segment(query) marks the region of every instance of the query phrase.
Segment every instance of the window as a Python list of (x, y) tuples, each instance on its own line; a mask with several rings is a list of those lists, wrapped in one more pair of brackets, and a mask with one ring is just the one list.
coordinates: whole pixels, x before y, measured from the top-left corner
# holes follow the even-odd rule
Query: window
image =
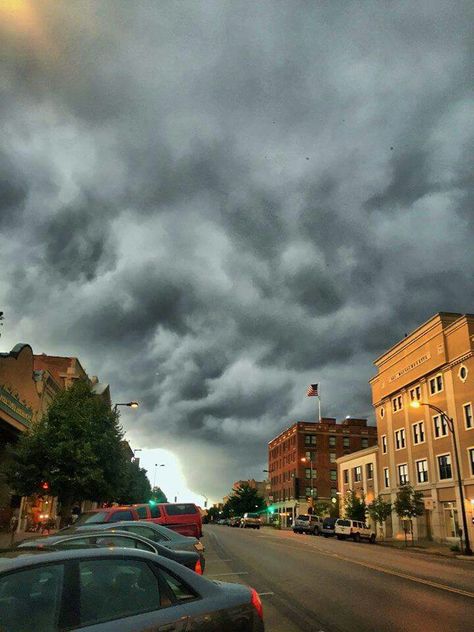
[(350, 438), (348, 437), (344, 437), (343, 440), (343, 447), (345, 448), (349, 448), (350, 446)]
[(430, 394), (433, 395), (443, 390), (443, 379), (441, 374), (438, 374), (438, 375), (434, 377), (429, 380), (429, 386)]
[(383, 406), (380, 410), (380, 417), (383, 418), (384, 416), (384, 410)]
[(471, 403), (468, 403), (463, 405), (463, 409), (465, 425), (466, 429), (471, 429), (474, 427), (473, 424), (472, 408)]
[(363, 479), (362, 478), (361, 466), (358, 466), (354, 468), (354, 478), (355, 482), (359, 482)]
[(425, 422), (421, 421), (420, 422), (414, 423), (412, 427), (413, 429), (413, 440), (414, 444), (418, 444), (423, 443), (425, 439), (424, 432), (424, 423)]
[(469, 460), (470, 468), (470, 472), (473, 477), (474, 475), (474, 448), (469, 448), (468, 451)]
[(366, 478), (369, 480), (373, 479), (374, 470), (374, 466), (373, 463), (367, 463), (366, 466)]
[(392, 400), (392, 406), (393, 412), (396, 412), (402, 410), (403, 406), (403, 402), (401, 394)]
[(343, 480), (345, 484), (348, 484), (349, 482), (349, 469), (348, 471), (347, 469), (343, 471)]
[(463, 382), (465, 382), (466, 381), (468, 372), (467, 368), (463, 365), (464, 366), (461, 366), (458, 373), (459, 379)]
[[(10, 573), (0, 579), (1, 623), (1, 630), (21, 631), (29, 628), (40, 632), (59, 629), (59, 614), (61, 603), (61, 596), (63, 577), (63, 564), (54, 564)], [(27, 624), (30, 619), (31, 627)]]
[(309, 460), (313, 459), (312, 458), (312, 453), (310, 451), (306, 451), (305, 454), (305, 458)]
[(382, 441), (382, 450), (383, 454), (386, 454), (387, 452), (387, 439), (386, 435), (382, 435), (381, 439)]
[(421, 398), (421, 390), (420, 386), (416, 386), (410, 390), (410, 397), (411, 401), (419, 401)]
[(389, 468), (384, 468), (384, 484), (385, 488), (388, 488), (390, 486), (389, 475)]
[(310, 479), (311, 477), (311, 468), (306, 468), (305, 471), (305, 477), (306, 479)]
[(305, 435), (305, 445), (316, 445), (316, 435)]
[(441, 415), (434, 415), (433, 418), (434, 432), (435, 439), (446, 436), (448, 435), (448, 429), (446, 421)]
[(131, 511), (127, 510), (121, 510), (114, 512), (111, 514), (109, 522), (125, 521), (129, 520), (133, 520), (133, 515)]
[(398, 471), (399, 483), (400, 485), (404, 485), (408, 483), (409, 479), (408, 478), (408, 469), (407, 464), (403, 464), (398, 466)]
[(183, 583), (182, 581), (161, 568), (160, 569), (160, 573), (163, 577), (174, 596), (176, 600), (180, 602), (195, 599), (197, 595), (193, 591), (190, 587)]
[(335, 470), (331, 470), (330, 473), (330, 480), (332, 481), (336, 481), (337, 479), (337, 471)]
[(427, 460), (426, 459), (422, 460), (416, 461), (417, 478), (418, 483), (423, 483), (428, 482), (428, 467)]
[(131, 525), (129, 526), (121, 526), (120, 528), (143, 537), (145, 537), (155, 542), (167, 541), (170, 538), (165, 537), (165, 535), (156, 529), (149, 527), (138, 525)]
[(182, 515), (197, 514), (199, 513), (197, 508), (195, 504), (190, 503), (182, 504), (171, 504), (166, 504), (166, 512), (169, 516)]
[(159, 587), (157, 579), (147, 563), (141, 561), (111, 558), (99, 559), (79, 562), (80, 597), (81, 626), (89, 625), (121, 618), (161, 608)]
[(395, 432), (395, 442), (396, 450), (402, 449), (405, 448), (405, 428), (404, 430), (403, 428), (396, 431)]
[(336, 437), (332, 436), (330, 437), (329, 438), (329, 447), (335, 447), (336, 445)]
[(330, 453), (330, 463), (335, 463), (336, 461), (336, 453)]
[(138, 506), (140, 507), (135, 507), (135, 511), (136, 510), (139, 517), (140, 518), (147, 518), (147, 507), (145, 506)]
[(368, 442), (368, 438), (362, 438), (361, 441), (361, 447), (363, 448), (367, 448), (369, 444)]
[(451, 479), (452, 477), (451, 458), (449, 453), (445, 455), (438, 456), (439, 476), (441, 480)]
[(337, 495), (337, 489), (335, 488), (331, 488), (330, 495), (331, 493), (331, 497), (336, 497)]
[(129, 538), (112, 534), (105, 536), (96, 538), (90, 537), (91, 542), (95, 539), (96, 544), (100, 546), (122, 547), (125, 548), (138, 548), (154, 552), (153, 548), (149, 545), (142, 546), (142, 543), (139, 545), (137, 540), (134, 540), (133, 536)]
[(311, 495), (311, 489), (310, 487), (306, 487), (305, 490), (305, 495), (306, 497), (310, 497)]

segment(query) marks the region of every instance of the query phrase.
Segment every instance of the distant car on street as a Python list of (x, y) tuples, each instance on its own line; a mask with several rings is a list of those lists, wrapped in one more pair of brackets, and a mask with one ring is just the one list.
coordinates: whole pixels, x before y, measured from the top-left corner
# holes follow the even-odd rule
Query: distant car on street
[(120, 547), (144, 550), (163, 556), (187, 567), (199, 574), (203, 574), (205, 565), (203, 556), (196, 551), (174, 551), (162, 545), (135, 534), (115, 529), (99, 530), (93, 533), (89, 532), (71, 534), (58, 534), (32, 539), (28, 539), (18, 544), (18, 548), (73, 548), (79, 546), (108, 547)]
[(261, 523), (261, 519), (258, 513), (244, 513), (244, 515), (240, 521), (240, 528), (247, 528), (260, 529)]
[(240, 527), (241, 522), (241, 518), (239, 517), (232, 517), (231, 519), (230, 517), (228, 524), (232, 527)]
[(319, 535), (322, 528), (322, 519), (317, 516), (306, 514), (299, 514), (295, 520), (293, 527), (293, 532), (302, 534), (303, 533), (314, 535)]
[(0, 629), (7, 632), (72, 630), (79, 628), (85, 632), (147, 632), (153, 630), (199, 630), (206, 632), (221, 630), (228, 632), (263, 632), (264, 627), (261, 601), (255, 589), (239, 584), (210, 581), (173, 561), (147, 551), (116, 547), (54, 551), (22, 548), (0, 552)]
[(335, 518), (328, 517), (323, 519), (322, 525), (320, 530), (320, 534), (327, 538), (327, 537), (331, 537), (335, 535), (335, 530), (336, 518)]
[(376, 534), (374, 530), (363, 522), (349, 519), (337, 519), (335, 527), (335, 532), (337, 539), (341, 540), (343, 539), (350, 538), (357, 542), (362, 539), (366, 539), (371, 543), (375, 543), (376, 538)]

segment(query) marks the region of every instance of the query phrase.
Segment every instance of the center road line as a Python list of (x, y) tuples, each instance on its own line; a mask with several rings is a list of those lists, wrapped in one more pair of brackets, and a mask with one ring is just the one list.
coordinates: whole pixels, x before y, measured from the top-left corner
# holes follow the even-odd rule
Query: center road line
[(226, 576), (243, 575), (247, 575), (250, 573), (246, 572), (230, 572), (226, 573), (216, 573), (207, 575), (207, 577), (221, 577)]
[[(473, 599), (474, 599), (474, 593), (435, 582), (397, 571), (347, 557), (336, 553), (325, 551), (316, 546), (312, 543), (308, 543), (309, 547), (328, 557), (334, 558), (373, 570), (425, 585)], [(302, 551), (301, 547), (285, 542), (279, 542), (277, 539), (270, 536), (261, 536), (272, 540), (280, 546), (285, 546), (292, 549)]]

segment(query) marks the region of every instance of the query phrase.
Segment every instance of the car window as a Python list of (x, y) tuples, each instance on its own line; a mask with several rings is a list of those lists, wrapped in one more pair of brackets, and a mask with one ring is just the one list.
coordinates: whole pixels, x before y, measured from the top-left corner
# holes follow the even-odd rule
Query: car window
[(79, 538), (69, 539), (58, 542), (52, 543), (53, 546), (66, 548), (72, 545), (87, 545), (91, 543), (91, 541), (90, 537), (86, 537), (82, 538)]
[(340, 519), (337, 521), (337, 525), (347, 527), (351, 526), (351, 522), (348, 520)]
[(150, 506), (150, 513), (152, 518), (160, 518), (161, 516), (162, 515), (159, 507), (155, 505), (151, 505), (153, 506)]
[(109, 522), (115, 522), (120, 521), (133, 520), (133, 515), (131, 511), (127, 510), (119, 510), (121, 511), (113, 512), (111, 516)]
[(176, 515), (197, 514), (198, 512), (197, 507), (193, 504), (170, 504), (165, 506), (167, 515)]
[(142, 506), (140, 507), (135, 507), (135, 509), (137, 513), (140, 518), (147, 518), (148, 516), (147, 508), (146, 506)]
[(31, 621), (26, 617), (34, 615), (34, 632), (50, 632), (57, 629), (60, 609), (63, 577), (63, 564), (54, 564), (16, 572), (8, 574), (0, 579), (0, 630), (7, 632), (24, 632)]
[(129, 526), (126, 530), (141, 536), (149, 539), (156, 542), (166, 540), (166, 538), (161, 533), (154, 529), (148, 527), (138, 526)]
[(197, 598), (197, 594), (186, 584), (176, 577), (165, 571), (161, 567), (160, 572), (167, 584), (170, 589), (174, 595), (177, 601), (184, 601)]
[(119, 536), (115, 535), (109, 535), (105, 536), (96, 538), (96, 544), (103, 546), (121, 547), (132, 548), (136, 548), (136, 543), (133, 537), (129, 538)]
[(79, 562), (80, 580), (80, 619), (81, 625), (89, 625), (121, 618), (149, 611), (160, 609), (160, 593), (157, 579), (151, 569), (146, 562), (136, 560), (108, 559), (83, 561)]
[(100, 511), (96, 512), (84, 513), (79, 517), (74, 524), (75, 527), (85, 524), (102, 523), (106, 522), (109, 512), (103, 512)]

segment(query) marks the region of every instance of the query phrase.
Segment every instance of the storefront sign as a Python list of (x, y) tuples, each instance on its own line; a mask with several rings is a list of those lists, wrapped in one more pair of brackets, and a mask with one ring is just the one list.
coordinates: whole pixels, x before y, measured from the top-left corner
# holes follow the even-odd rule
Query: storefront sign
[(22, 403), (4, 388), (5, 387), (0, 386), (0, 410), (2, 410), (19, 422), (28, 427), (31, 426), (33, 415), (33, 411)]
[(426, 354), (422, 356), (399, 371), (393, 375), (389, 379), (389, 383), (397, 379), (430, 359), (431, 357), (430, 353), (426, 353)]

